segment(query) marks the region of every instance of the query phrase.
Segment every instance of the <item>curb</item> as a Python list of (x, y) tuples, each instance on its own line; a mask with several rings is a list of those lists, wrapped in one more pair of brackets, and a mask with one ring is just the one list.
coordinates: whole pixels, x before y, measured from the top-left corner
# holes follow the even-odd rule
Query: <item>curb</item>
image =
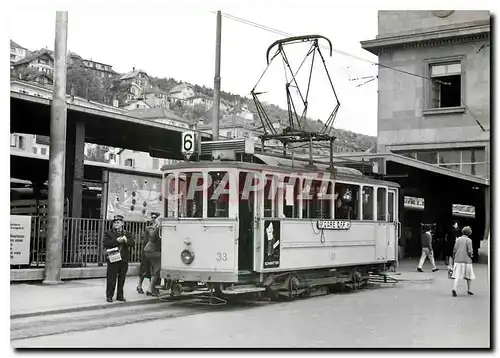
[(121, 307), (136, 306), (142, 305), (162, 303), (162, 301), (157, 299), (144, 299), (133, 301), (121, 302), (117, 304), (110, 303), (87, 306), (72, 307), (68, 308), (59, 309), (43, 311), (26, 313), (14, 314), (10, 316), (11, 320), (15, 319), (28, 318), (48, 315), (69, 313), (76, 312), (85, 312), (89, 311)]

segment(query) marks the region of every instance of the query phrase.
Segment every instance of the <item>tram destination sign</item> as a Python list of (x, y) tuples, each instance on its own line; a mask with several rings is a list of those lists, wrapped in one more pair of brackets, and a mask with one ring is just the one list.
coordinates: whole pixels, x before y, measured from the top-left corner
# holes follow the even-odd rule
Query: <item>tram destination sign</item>
[(317, 221), (317, 228), (321, 230), (349, 230), (351, 227), (351, 222), (347, 220), (320, 220), (322, 221)]

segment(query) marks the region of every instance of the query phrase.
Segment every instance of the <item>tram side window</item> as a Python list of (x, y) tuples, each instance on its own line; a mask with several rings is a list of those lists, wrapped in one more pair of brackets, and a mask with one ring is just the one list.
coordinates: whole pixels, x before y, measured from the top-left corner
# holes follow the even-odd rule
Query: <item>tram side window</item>
[(303, 210), (303, 218), (320, 218), (324, 219), (331, 218), (331, 206), (330, 206), (332, 190), (332, 184), (327, 182), (323, 182), (319, 180), (314, 180), (311, 182), (304, 181)]
[(191, 173), (179, 174), (179, 217), (190, 218), (201, 218), (203, 214), (203, 174), (200, 172), (189, 172)]
[(373, 220), (374, 218), (373, 208), (374, 204), (374, 191), (373, 187), (365, 186), (363, 188), (363, 197), (362, 195), (363, 201), (363, 220)]
[(289, 177), (285, 177), (283, 184), (284, 190), (282, 191), (283, 195), (283, 213), (285, 217), (290, 218), (299, 218), (299, 208), (300, 192), (299, 181), (297, 178)]
[(164, 177), (162, 185), (163, 185), (162, 192), (164, 204), (164, 213), (165, 217), (170, 218), (175, 217), (175, 212), (177, 188), (177, 180), (174, 173), (169, 173)]
[(390, 222), (394, 222), (394, 193), (390, 191), (389, 190), (388, 197), (388, 214), (389, 216), (388, 221)]
[(359, 220), (359, 198), (360, 188), (358, 185), (335, 183), (335, 219), (350, 220)]
[(229, 174), (226, 172), (208, 172), (211, 179), (211, 184), (209, 188), (207, 193), (208, 199), (208, 206), (207, 217), (214, 217), (229, 218)]
[(387, 206), (386, 205), (386, 192), (387, 192), (386, 188), (378, 188), (377, 191), (377, 220), (380, 221), (385, 221), (387, 220), (386, 213)]
[(264, 189), (264, 217), (277, 217), (277, 203), (276, 199), (275, 178), (271, 175), (266, 175), (266, 181)]

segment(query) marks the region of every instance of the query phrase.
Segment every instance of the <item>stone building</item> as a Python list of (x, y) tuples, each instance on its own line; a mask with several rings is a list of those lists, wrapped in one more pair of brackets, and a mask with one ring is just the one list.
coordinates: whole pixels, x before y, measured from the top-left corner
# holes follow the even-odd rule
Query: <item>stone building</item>
[(379, 59), (378, 136), (378, 151), (395, 153), (464, 173), (489, 179), (490, 175), (490, 18), (490, 11), (379, 11), (377, 39), (361, 42), (363, 48), (377, 55)]

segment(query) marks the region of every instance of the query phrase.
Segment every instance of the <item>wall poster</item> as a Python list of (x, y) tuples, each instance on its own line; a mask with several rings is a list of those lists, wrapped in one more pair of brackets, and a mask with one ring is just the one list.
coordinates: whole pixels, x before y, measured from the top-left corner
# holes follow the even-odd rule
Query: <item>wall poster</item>
[(164, 213), (164, 206), (161, 191), (161, 178), (157, 177), (150, 177), (139, 175), (109, 172), (108, 187), (106, 218), (109, 220), (118, 214), (123, 216), (125, 221), (145, 221), (149, 216), (151, 212), (159, 212), (163, 217)]

